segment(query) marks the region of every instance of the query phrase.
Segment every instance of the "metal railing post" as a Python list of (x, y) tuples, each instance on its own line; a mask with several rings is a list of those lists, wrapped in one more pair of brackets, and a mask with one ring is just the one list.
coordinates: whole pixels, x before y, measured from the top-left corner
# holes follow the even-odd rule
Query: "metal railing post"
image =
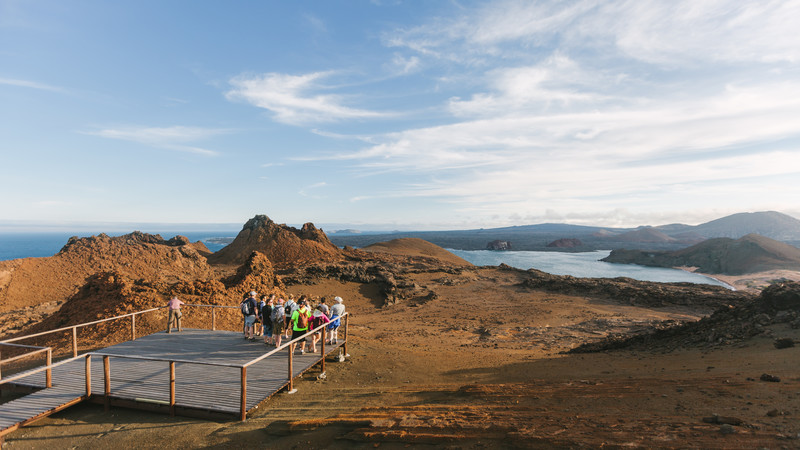
[(131, 316), (131, 339), (132, 341), (136, 339), (136, 316), (135, 314)]
[(212, 306), (211, 309), (211, 330), (214, 331), (216, 330), (216, 306)]

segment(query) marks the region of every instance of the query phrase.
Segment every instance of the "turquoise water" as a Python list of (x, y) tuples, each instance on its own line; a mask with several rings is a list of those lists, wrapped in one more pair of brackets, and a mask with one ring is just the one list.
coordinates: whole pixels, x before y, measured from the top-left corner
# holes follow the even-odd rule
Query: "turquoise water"
[(627, 277), (643, 281), (668, 282), (687, 282), (701, 284), (717, 285), (731, 288), (731, 286), (709, 277), (676, 269), (659, 268), (628, 264), (617, 264), (600, 261), (611, 253), (607, 250), (577, 253), (556, 252), (518, 251), (500, 251), (478, 250), (472, 251), (448, 249), (449, 251), (473, 264), (481, 266), (488, 265), (494, 266), (504, 263), (510, 266), (526, 270), (532, 268), (556, 275), (569, 275), (577, 277), (598, 278), (606, 278)]

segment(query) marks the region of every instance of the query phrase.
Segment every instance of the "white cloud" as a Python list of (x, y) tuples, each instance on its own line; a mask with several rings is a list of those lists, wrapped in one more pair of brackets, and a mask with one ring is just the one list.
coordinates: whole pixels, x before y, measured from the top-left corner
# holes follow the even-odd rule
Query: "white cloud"
[(796, 23), (800, 13), (800, 0), (776, 0), (756, 2), (743, 2), (736, 0), (709, 0), (700, 2), (692, 0), (634, 0), (607, 2), (588, 0), (570, 2), (509, 0), (483, 4), (477, 9), (469, 9), (460, 16), (448, 19), (434, 19), (421, 26), (387, 33), (384, 40), (388, 46), (409, 48), (423, 56), (477, 64), (482, 60), (515, 56), (537, 57), (537, 49), (555, 48), (585, 52), (601, 49), (605, 56), (617, 51), (635, 59), (652, 63), (674, 65), (679, 63), (712, 61), (729, 62), (800, 62), (800, 33), (796, 33)]
[(381, 113), (345, 106), (346, 98), (341, 95), (320, 93), (331, 89), (320, 84), (323, 79), (331, 76), (333, 72), (318, 72), (302, 75), (294, 75), (271, 73), (258, 76), (241, 75), (230, 80), (233, 89), (225, 94), (229, 100), (243, 100), (255, 106), (271, 111), (277, 121), (290, 124), (302, 124), (382, 117)]
[(14, 79), (4, 78), (0, 78), (0, 85), (4, 85), (28, 88), (33, 89), (49, 91), (62, 93), (66, 91), (63, 88), (33, 81), (25, 80)]
[(218, 152), (188, 144), (196, 141), (200, 141), (231, 132), (226, 129), (213, 129), (196, 127), (175, 126), (171, 127), (134, 127), (112, 128), (89, 132), (85, 132), (85, 134), (138, 143), (154, 147), (177, 151), (192, 153), (207, 156), (217, 156)]

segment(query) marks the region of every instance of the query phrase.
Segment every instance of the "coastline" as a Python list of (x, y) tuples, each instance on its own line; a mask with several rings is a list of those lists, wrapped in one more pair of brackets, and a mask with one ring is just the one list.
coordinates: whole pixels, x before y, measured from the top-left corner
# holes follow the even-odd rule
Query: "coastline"
[(762, 289), (775, 282), (781, 280), (800, 281), (800, 271), (784, 270), (774, 270), (744, 274), (739, 275), (717, 274), (713, 274), (698, 272), (696, 267), (676, 267), (674, 268), (701, 275), (706, 276), (733, 287), (734, 289), (748, 292), (759, 293)]

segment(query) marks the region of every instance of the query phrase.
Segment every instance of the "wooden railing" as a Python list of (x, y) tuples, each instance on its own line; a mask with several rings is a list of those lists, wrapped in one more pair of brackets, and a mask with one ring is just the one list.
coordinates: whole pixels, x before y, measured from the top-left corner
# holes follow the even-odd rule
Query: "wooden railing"
[[(142, 356), (122, 355), (99, 351), (92, 352), (79, 356), (85, 358), (85, 394), (88, 399), (91, 395), (91, 369), (90, 364), (92, 356), (103, 357), (104, 375), (104, 393), (106, 408), (109, 404), (111, 380), (110, 357), (150, 361), (162, 361), (169, 363), (169, 378), (170, 394), (169, 405), (170, 413), (174, 415), (175, 403), (175, 384), (176, 380), (175, 363), (230, 367), (240, 369), (240, 417), (242, 421), (246, 420), (247, 382), (247, 368), (283, 350), (287, 350), (288, 392), (294, 392), (293, 356), (295, 345), (309, 336), (321, 331), (321, 371), (325, 373), (325, 342), (329, 323), (325, 323), (290, 341), (262, 355), (242, 364), (234, 364)], [(0, 341), (0, 345), (29, 348), (33, 348), (37, 350), (5, 360), (0, 360), (0, 365), (43, 352), (47, 353), (46, 366), (17, 375), (10, 378), (3, 379), (0, 372), (0, 385), (16, 381), (42, 371), (46, 371), (46, 387), (52, 387), (52, 368), (59, 366), (78, 359), (77, 350), (77, 328), (125, 318), (131, 317), (131, 340), (136, 339), (135, 319), (137, 315), (159, 310), (165, 307), (160, 307), (91, 322), (25, 336)], [(58, 332), (72, 330), (72, 341), (73, 357), (53, 364), (51, 347), (40, 347), (28, 345), (14, 344), (14, 342)], [(349, 312), (338, 317), (342, 322), (343, 332), (342, 347), (344, 354), (347, 354)], [(237, 309), (233, 306), (209, 305), (194, 305), (185, 305), (186, 306), (211, 308), (211, 331), (216, 329), (216, 313), (216, 308)]]
[(112, 317), (65, 327), (29, 335), (20, 336), (0, 341), (0, 344), (7, 344), (27, 339), (31, 339), (65, 331), (71, 331), (72, 355), (74, 357), (78, 355), (78, 345), (77, 330), (80, 328), (126, 318), (130, 318), (130, 340), (136, 340), (136, 316), (159, 310), (165, 308), (164, 306)]

